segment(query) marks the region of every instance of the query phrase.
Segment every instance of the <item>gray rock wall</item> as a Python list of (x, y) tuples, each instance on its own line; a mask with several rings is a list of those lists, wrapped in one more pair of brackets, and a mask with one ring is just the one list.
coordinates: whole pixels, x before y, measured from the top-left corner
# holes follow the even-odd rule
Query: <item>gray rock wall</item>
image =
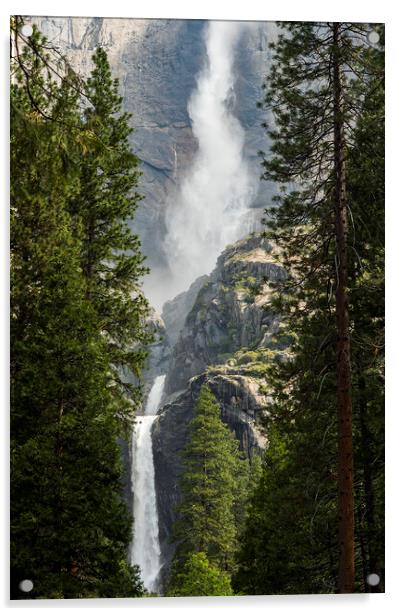
[[(88, 75), (91, 69), (91, 57), (97, 46), (102, 46), (107, 50), (114, 75), (119, 79), (125, 110), (133, 114), (132, 125), (135, 130), (132, 136), (132, 148), (142, 162), (142, 175), (139, 190), (144, 196), (132, 226), (141, 238), (144, 253), (155, 276), (166, 268), (164, 245), (166, 204), (193, 158), (197, 145), (192, 133), (187, 110), (188, 100), (196, 84), (196, 78), (204, 63), (205, 53), (203, 33), (206, 22), (194, 20), (157, 20), (91, 17), (25, 17), (27, 22), (35, 23), (52, 44), (58, 46), (81, 74)], [(267, 71), (270, 55), (268, 44), (276, 34), (275, 24), (265, 22), (245, 24), (236, 52), (235, 64), (237, 77), (235, 96), (235, 109), (245, 130), (245, 153), (256, 177), (260, 176), (260, 167), (257, 152), (267, 148), (266, 136), (260, 125), (266, 115), (255, 107), (261, 96), (261, 84)], [(260, 186), (252, 207), (261, 208), (270, 204), (272, 188), (264, 181)], [(258, 211), (250, 216), (250, 226), (259, 223), (262, 213)], [(151, 283), (145, 281), (145, 288)]]
[[(264, 363), (268, 357), (278, 361), (281, 353), (270, 340), (278, 326), (278, 317), (264, 307), (270, 296), (270, 290), (263, 281), (282, 279), (286, 275), (284, 270), (273, 262), (269, 243), (259, 235), (252, 235), (227, 248), (218, 259), (216, 268), (209, 277), (205, 277), (195, 299), (192, 292), (186, 303), (184, 293), (169, 304), (166, 314), (175, 314), (174, 307), (185, 306), (190, 310), (170, 357), (165, 387), (167, 402), (160, 411), (153, 427), (153, 446), (162, 556), (164, 566), (162, 579), (166, 578), (175, 547), (171, 541), (180, 495), (180, 481), (182, 473), (182, 451), (187, 441), (188, 425), (194, 415), (196, 402), (202, 383), (207, 383), (220, 406), (222, 420), (233, 430), (242, 450), (249, 458), (254, 450), (261, 451), (267, 442), (260, 429), (260, 418), (266, 410), (268, 400), (264, 392)], [(258, 281), (257, 290), (251, 295), (253, 281)]]
[(140, 235), (149, 266), (153, 268), (163, 267), (165, 260), (163, 248), (165, 204), (168, 193), (177, 181), (178, 173), (186, 167), (196, 146), (191, 130), (187, 110), (187, 101), (196, 83), (196, 76), (202, 64), (204, 52), (202, 33), (204, 22), (192, 20), (146, 20), (114, 18), (48, 17), (26, 18), (35, 23), (51, 43), (59, 47), (70, 60), (74, 68), (84, 76), (89, 74), (92, 67), (91, 58), (97, 46), (102, 46), (107, 50), (113, 74), (119, 79), (125, 110), (132, 113), (132, 125), (135, 130), (131, 138), (133, 149), (143, 164), (139, 190), (144, 197), (132, 226)]
[(268, 252), (269, 245), (261, 236), (255, 235), (241, 241), (226, 249), (219, 258), (215, 269), (200, 289), (193, 306), (187, 317), (171, 355), (165, 386), (166, 396), (185, 388), (190, 378), (204, 371), (206, 367), (218, 363), (223, 363), (228, 356), (241, 348), (258, 347), (268, 340), (264, 334), (274, 332), (278, 324), (277, 316), (265, 309), (264, 305), (268, 300), (270, 291), (267, 285), (257, 288), (265, 280), (276, 280), (285, 277), (284, 269), (274, 263)]
[(195, 280), (187, 291), (180, 294), (171, 300), (167, 301), (163, 306), (162, 318), (165, 324), (169, 343), (172, 349), (177, 342), (181, 331), (183, 327), (187, 316), (193, 307), (200, 290), (209, 279), (208, 275), (204, 275)]

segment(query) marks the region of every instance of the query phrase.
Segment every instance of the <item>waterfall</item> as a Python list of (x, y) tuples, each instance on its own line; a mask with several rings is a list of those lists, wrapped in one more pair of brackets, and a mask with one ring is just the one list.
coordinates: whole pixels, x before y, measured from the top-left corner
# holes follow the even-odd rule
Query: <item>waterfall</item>
[(179, 186), (178, 194), (174, 194), (167, 204), (165, 250), (168, 258), (171, 276), (162, 283), (171, 297), (187, 288), (195, 278), (212, 270), (218, 256), (226, 246), (246, 234), (248, 223), (246, 218), (255, 192), (255, 179), (250, 172), (244, 153), (245, 132), (235, 114), (235, 49), (244, 27), (237, 22), (210, 21), (205, 30), (206, 55), (204, 67), (197, 79), (197, 86), (188, 103), (188, 110), (193, 132), (198, 144), (198, 150), (186, 175)]
[(133, 457), (131, 478), (134, 496), (133, 509), (134, 520), (133, 539), (131, 557), (131, 563), (139, 565), (142, 579), (147, 590), (151, 592), (156, 592), (158, 575), (161, 567), (157, 505), (155, 486), (155, 477), (152, 446), (151, 430), (162, 397), (165, 375), (156, 378), (150, 391), (145, 409), (144, 416), (137, 416), (133, 436)]

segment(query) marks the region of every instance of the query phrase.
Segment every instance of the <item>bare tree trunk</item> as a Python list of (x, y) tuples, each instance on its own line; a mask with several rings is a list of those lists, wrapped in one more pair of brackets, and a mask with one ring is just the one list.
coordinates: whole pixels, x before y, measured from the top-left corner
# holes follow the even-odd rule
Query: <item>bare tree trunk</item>
[(354, 541), (353, 447), (352, 436), (352, 416), (350, 340), (348, 302), (347, 239), (348, 229), (345, 166), (345, 151), (343, 105), (343, 90), (341, 64), (341, 44), (340, 23), (333, 23), (333, 64), (334, 145), (335, 195), (336, 246), (337, 264), (336, 314), (337, 330), (337, 398), (338, 420), (338, 509), (340, 554), (338, 588), (340, 593), (352, 593), (354, 589), (355, 574)]

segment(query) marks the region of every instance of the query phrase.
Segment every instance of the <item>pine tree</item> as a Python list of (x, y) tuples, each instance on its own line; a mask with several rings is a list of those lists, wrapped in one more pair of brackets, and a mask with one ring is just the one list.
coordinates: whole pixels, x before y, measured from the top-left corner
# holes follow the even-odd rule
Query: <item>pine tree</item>
[[(350, 152), (348, 168), (350, 204), (354, 222), (350, 275), (352, 282), (350, 297), (352, 332), (355, 418), (354, 428), (356, 439), (357, 533), (364, 580), (372, 572), (379, 574), (382, 581), (381, 586), (371, 588), (365, 585), (365, 591), (384, 590), (384, 380), (384, 188), (385, 184), (384, 169), (384, 58), (383, 47), (368, 49), (369, 61), (374, 65), (376, 78), (371, 79), (364, 101), (362, 113), (356, 128), (355, 146)], [(384, 28), (379, 28), (383, 46), (384, 40)]]
[(183, 567), (182, 572), (177, 575), (173, 586), (169, 589), (168, 596), (187, 596), (191, 597), (200, 596), (231, 596), (233, 593), (230, 583), (230, 578), (228, 574), (220, 570), (209, 562), (205, 553), (201, 552), (197, 552), (189, 555)]
[(86, 281), (87, 295), (98, 314), (99, 326), (109, 341), (110, 362), (114, 367), (116, 387), (123, 387), (136, 402), (140, 402), (140, 389), (130, 386), (126, 369), (137, 377), (144, 361), (144, 344), (150, 340), (144, 326), (148, 305), (140, 287), (140, 280), (147, 271), (143, 264), (144, 258), (141, 254), (139, 238), (129, 228), (141, 196), (136, 192), (139, 177), (138, 160), (131, 150), (128, 139), (133, 129), (129, 126), (130, 114), (121, 112), (122, 100), (118, 93), (118, 80), (113, 80), (106, 52), (99, 47), (93, 56), (94, 67), (86, 86), (86, 96), (89, 103), (84, 112), (84, 124), (87, 131), (95, 134), (96, 144), (82, 158), (80, 166), (80, 193), (70, 202), (70, 210), (82, 230), (81, 262)]
[(181, 484), (182, 501), (178, 507), (179, 517), (175, 530), (175, 538), (178, 542), (173, 568), (173, 586), (177, 574), (181, 571), (188, 554), (201, 552), (205, 553), (210, 563), (224, 570), (230, 570), (233, 563), (233, 554), (236, 543), (235, 508), (238, 497), (238, 488), (236, 480), (236, 472), (242, 462), (239, 452), (238, 443), (229, 429), (220, 419), (220, 408), (209, 388), (203, 384), (196, 405), (195, 416), (190, 423), (187, 445), (183, 452), (184, 471)]
[[(46, 40), (35, 30), (27, 46), (19, 50), (11, 93), (11, 466), (11, 598), (59, 598), (125, 596), (140, 596), (144, 591), (136, 569), (127, 564), (127, 548), (130, 538), (131, 520), (122, 498), (121, 457), (117, 441), (122, 432), (120, 409), (127, 403), (123, 392), (114, 389), (108, 342), (99, 326), (98, 312), (87, 294), (86, 280), (81, 267), (82, 242), (81, 229), (71, 217), (69, 205), (81, 189), (79, 164), (88, 142), (85, 136), (86, 128), (80, 124), (80, 92), (68, 71), (62, 80), (49, 76)], [(27, 595), (19, 589), (20, 581), (27, 578), (33, 581), (33, 591)]]
[[(280, 208), (273, 212), (269, 223), (271, 236), (278, 242), (277, 258), (286, 265), (290, 277), (275, 287), (272, 305), (282, 317), (280, 337), (290, 342), (287, 361), (268, 367), (266, 388), (272, 400), (266, 427), (269, 442), (261, 480), (252, 500), (237, 559), (238, 571), (233, 580), (234, 590), (249, 593), (335, 592), (346, 588), (338, 585), (336, 568), (340, 558), (340, 546), (338, 541), (336, 500), (338, 435), (336, 427), (337, 379), (336, 319), (333, 292), (336, 282), (334, 230), (335, 222), (331, 188), (334, 182), (327, 160), (328, 180), (315, 195), (315, 172), (310, 141), (304, 140), (306, 127), (316, 121), (316, 138), (324, 109), (317, 104), (325, 98), (317, 87), (291, 92), (288, 85), (288, 130), (283, 126), (284, 116), (280, 119), (279, 157), (266, 164), (270, 174), (272, 165), (283, 165), (281, 179), (303, 161), (307, 184), (298, 183), (288, 194), (284, 191), (279, 199)], [(360, 52), (360, 63), (367, 74), (347, 84), (349, 105), (357, 98), (352, 133), (348, 131), (347, 164), (348, 206), (352, 222), (349, 243), (348, 266), (350, 282), (348, 292), (352, 347), (352, 392), (354, 409), (354, 473), (356, 526), (355, 541), (356, 591), (371, 591), (365, 581), (368, 573), (378, 572), (383, 579), (383, 467), (384, 463), (383, 362), (383, 286), (384, 160), (383, 53), (382, 48), (369, 49), (365, 46)], [(298, 50), (307, 50), (308, 32), (317, 26), (290, 26)], [(290, 40), (279, 44), (284, 73), (293, 51)], [(323, 163), (325, 154), (335, 153), (327, 141), (315, 139), (320, 151), (319, 164)], [(312, 62), (311, 50), (321, 50), (317, 43), (311, 46), (305, 58), (305, 66)], [(301, 76), (300, 64), (290, 64), (289, 75), (298, 67)], [(321, 70), (320, 79), (324, 78), (323, 68), (317, 61), (313, 68)], [(288, 167), (284, 174), (284, 151), (287, 157)], [(312, 162), (310, 176), (306, 163)], [(310, 99), (316, 102), (316, 107), (309, 106)]]
[(327, 310), (331, 310), (334, 295), (335, 325), (328, 330), (329, 340), (322, 340), (321, 345), (336, 343), (335, 365), (336, 373), (338, 431), (338, 534), (340, 548), (338, 586), (339, 592), (352, 592), (354, 588), (354, 460), (352, 436), (352, 393), (350, 305), (349, 238), (349, 180), (346, 173), (346, 161), (349, 150), (355, 142), (356, 123), (362, 111), (361, 101), (375, 68), (365, 52), (367, 46), (365, 26), (348, 23), (292, 23), (281, 25), (286, 30), (274, 45), (274, 64), (266, 84), (265, 106), (273, 110), (275, 126), (268, 131), (273, 141), (271, 158), (264, 161), (264, 177), (282, 186), (282, 192), (277, 199), (279, 206), (271, 212), (268, 222), (271, 237), (275, 239), (281, 250), (281, 260), (291, 274), (285, 286), (287, 307), (301, 319), (303, 313), (313, 311), (327, 288)]
[(295, 594), (330, 593), (335, 591), (336, 577), (336, 565), (338, 554), (335, 539), (336, 517), (335, 480), (332, 473), (335, 468), (335, 435), (333, 430), (326, 432), (325, 418), (320, 416), (318, 425), (313, 425), (309, 416), (304, 419), (301, 415), (296, 424), (289, 422), (272, 423), (269, 427), (269, 442), (262, 468), (262, 475), (250, 501), (245, 527), (240, 539), (240, 548), (236, 556), (237, 566), (232, 582), (234, 591), (246, 594)]

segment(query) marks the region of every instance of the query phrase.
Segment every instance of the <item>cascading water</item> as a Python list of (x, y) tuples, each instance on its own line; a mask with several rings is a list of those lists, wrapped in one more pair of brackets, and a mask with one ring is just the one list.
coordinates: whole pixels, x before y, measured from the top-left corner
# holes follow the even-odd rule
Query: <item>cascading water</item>
[[(205, 29), (206, 56), (203, 69), (197, 79), (197, 86), (188, 104), (188, 110), (194, 135), (198, 143), (198, 149), (186, 176), (182, 180), (177, 194), (173, 194), (167, 203), (165, 249), (170, 272), (161, 279), (157, 273), (148, 296), (159, 307), (169, 298), (186, 289), (197, 276), (210, 272), (219, 254), (226, 246), (244, 234), (247, 213), (254, 194), (253, 182), (244, 153), (245, 133), (235, 114), (235, 83), (234, 54), (243, 26), (234, 22), (210, 22)], [(133, 439), (132, 481), (134, 497), (134, 533), (131, 557), (131, 562), (140, 566), (145, 587), (150, 591), (157, 591), (159, 571), (161, 567), (151, 430), (161, 400), (165, 376), (160, 376), (154, 381), (143, 416), (137, 418)], [(174, 174), (177, 175), (177, 154), (174, 149)]]
[(137, 417), (133, 435), (132, 485), (134, 496), (133, 510), (134, 520), (134, 526), (131, 559), (131, 563), (139, 565), (142, 579), (147, 590), (156, 593), (158, 577), (161, 565), (160, 557), (159, 533), (153, 457), (151, 431), (162, 396), (165, 378), (165, 374), (156, 378), (150, 391), (145, 409), (144, 415)]
[(188, 111), (194, 136), (198, 144), (198, 150), (186, 175), (182, 180), (177, 194), (173, 194), (167, 203), (165, 249), (170, 269), (170, 276), (158, 282), (158, 288), (162, 287), (169, 298), (187, 289), (195, 278), (212, 270), (218, 256), (226, 246), (247, 233), (249, 208), (255, 193), (255, 178), (250, 172), (244, 153), (245, 132), (235, 114), (235, 48), (245, 27), (237, 22), (210, 21), (205, 29), (206, 58), (204, 67), (197, 79), (197, 86), (188, 103)]

